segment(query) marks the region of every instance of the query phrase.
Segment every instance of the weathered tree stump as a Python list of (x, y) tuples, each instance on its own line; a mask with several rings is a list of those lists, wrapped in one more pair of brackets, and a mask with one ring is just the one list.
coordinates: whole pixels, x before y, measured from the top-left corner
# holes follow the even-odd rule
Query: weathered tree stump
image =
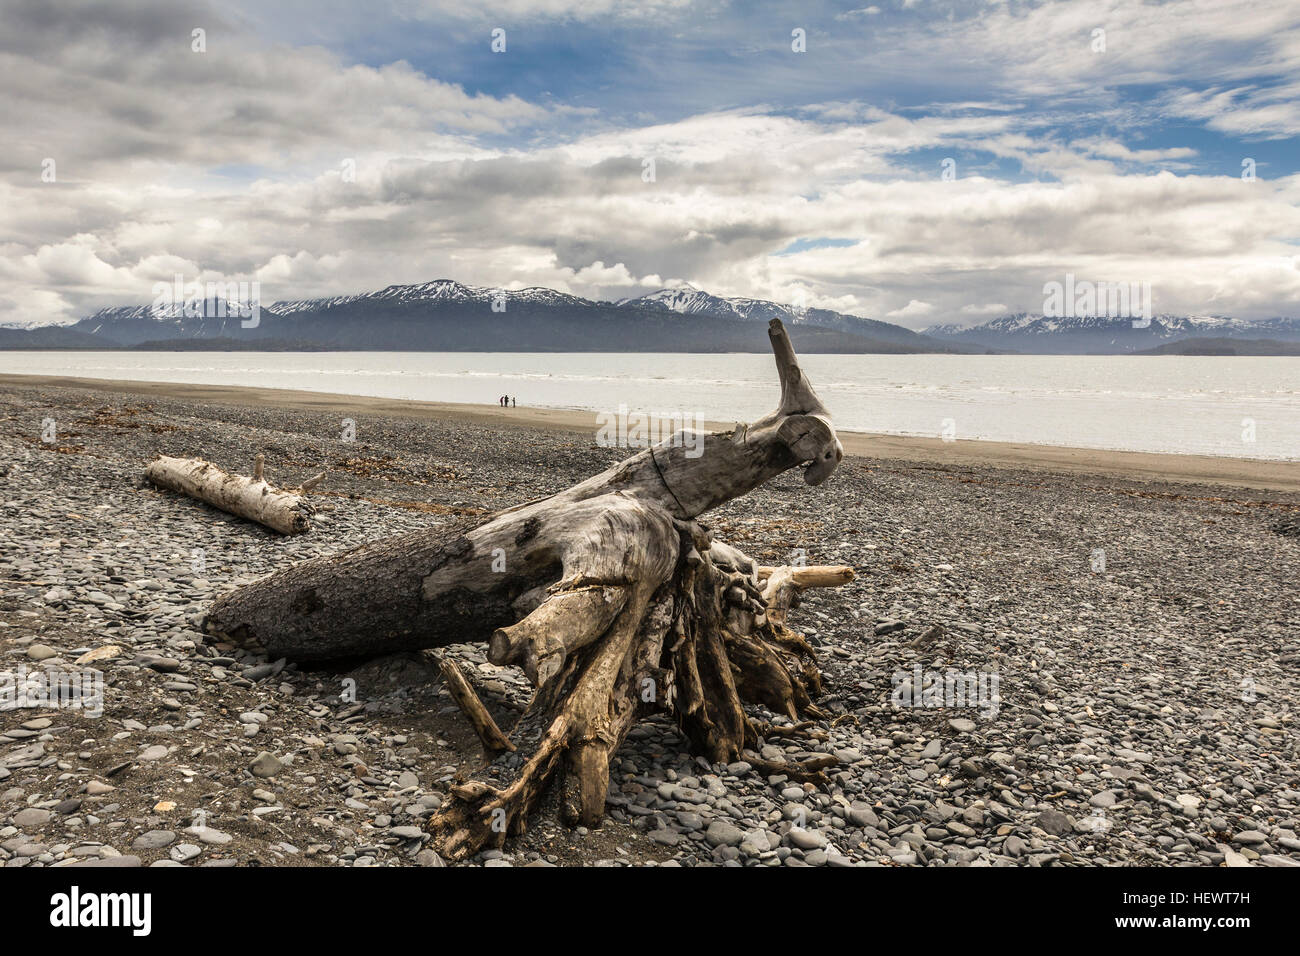
[[(809, 644), (785, 624), (786, 611), (801, 589), (844, 584), (854, 576), (851, 568), (759, 568), (746, 555), (712, 538), (696, 517), (801, 463), (810, 486), (826, 480), (843, 456), (828, 413), (809, 385), (778, 319), (768, 327), (782, 387), (779, 409), (750, 425), (703, 437), (703, 454), (687, 455), (696, 443), (670, 439), (558, 494), (501, 512), (476, 528), (417, 532), (293, 566), (222, 597), (210, 609), (204, 626), (211, 634), (279, 656), (312, 661), (484, 641), (495, 664), (518, 664), (537, 689), (527, 710), (507, 736), (485, 725), (486, 711), (469, 685), (451, 687), (491, 753), (514, 746), (456, 787), (429, 825), (440, 853), (457, 860), (524, 830), (529, 813), (561, 767), (563, 816), (570, 822), (593, 826), (603, 817), (610, 759), (638, 718), (658, 710), (672, 715), (695, 752), (714, 762), (732, 761), (759, 736), (742, 703), (755, 703), (792, 720), (822, 716), (813, 702), (821, 684)], [(795, 780), (820, 779), (826, 763), (779, 768)]]

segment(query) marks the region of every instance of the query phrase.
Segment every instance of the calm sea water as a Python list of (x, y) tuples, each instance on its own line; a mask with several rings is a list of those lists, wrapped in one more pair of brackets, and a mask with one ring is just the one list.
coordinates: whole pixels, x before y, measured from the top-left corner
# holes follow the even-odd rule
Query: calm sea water
[[(802, 365), (841, 429), (882, 433), (1006, 441), (1113, 449), (1300, 460), (1300, 358), (884, 355), (802, 355)], [(778, 391), (772, 357), (758, 354), (318, 353), (0, 352), (0, 372), (302, 389), (393, 398), (492, 404), (501, 393), (516, 396), (519, 405), (614, 411), (622, 404), (633, 410), (687, 413), (718, 421), (749, 421), (775, 407)]]

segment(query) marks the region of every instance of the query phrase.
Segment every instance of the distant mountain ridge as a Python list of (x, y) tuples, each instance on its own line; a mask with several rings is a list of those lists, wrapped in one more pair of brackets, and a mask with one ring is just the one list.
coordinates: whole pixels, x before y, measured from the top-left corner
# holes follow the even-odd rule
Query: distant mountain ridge
[(1300, 342), (1300, 318), (1272, 318), (1253, 322), (1219, 315), (1198, 315), (1184, 316), (1165, 314), (1152, 316), (1148, 324), (1139, 319), (1101, 316), (1075, 317), (1055, 317), (1029, 313), (1003, 315), (972, 327), (953, 323), (934, 325), (921, 330), (921, 334), (937, 340), (998, 350), (1053, 354), (1127, 354), (1148, 351), (1164, 344), (1190, 338), (1242, 338)]
[(714, 295), (687, 285), (657, 291), (640, 297), (618, 300), (615, 305), (622, 308), (656, 309), (686, 315), (702, 315), (716, 318), (766, 322), (777, 317), (790, 326), (808, 325), (836, 329), (844, 332), (906, 344), (917, 344), (925, 341), (925, 335), (897, 325), (825, 309), (793, 307), (766, 300), (747, 298), (726, 298)]
[(1234, 355), (1265, 356), (1300, 356), (1300, 341), (1285, 342), (1274, 339), (1260, 339), (1221, 337), (1193, 337), (1172, 342), (1138, 353), (1145, 355), (1192, 355), (1211, 356)]
[(204, 315), (156, 314), (147, 306), (102, 309), (67, 328), (74, 333), (93, 337), (108, 346), (199, 348), (204, 341), (300, 343), (304, 347), (359, 350), (516, 351), (766, 351), (768, 340), (753, 327), (777, 316), (790, 324), (793, 342), (803, 351), (852, 353), (969, 351), (971, 347), (937, 342), (900, 326), (819, 309), (798, 310), (759, 299), (722, 299), (694, 289), (689, 310), (673, 307), (680, 289), (615, 303), (595, 301), (541, 287), (512, 290), (469, 286), (447, 278), (352, 295), (276, 302), (262, 307), (255, 326), (241, 314), (218, 315), (220, 302), (209, 302)]
[(541, 287), (531, 287), (520, 290), (508, 290), (471, 286), (449, 279), (440, 279), (420, 284), (391, 285), (381, 290), (344, 296), (276, 302), (270, 307), (277, 315), (289, 315), (294, 313), (348, 305), (363, 301), (395, 303), (433, 302), (454, 303), (481, 303), (490, 305), (493, 298), (502, 297), (507, 303), (513, 302), (561, 307), (566, 306), (580, 308), (594, 304), (591, 300)]
[(104, 347), (104, 341), (99, 337), (74, 330), (64, 326), (55, 325), (30, 328), (8, 328), (0, 327), (0, 350), (19, 349), (94, 349)]
[(1042, 354), (1135, 354), (1191, 338), (1234, 338), (1300, 342), (1300, 318), (1277, 318), (1252, 323), (1220, 315), (1157, 315), (1144, 327), (1127, 318), (1087, 317), (1056, 318), (1032, 313), (1008, 314), (976, 325), (938, 324), (918, 332), (886, 322), (825, 309), (797, 307), (761, 299), (718, 296), (685, 284), (614, 302), (596, 301), (542, 287), (513, 290), (470, 286), (449, 278), (349, 295), (280, 301), (261, 307), (257, 323), (217, 300), (208, 301), (202, 315), (155, 311), (146, 305), (102, 309), (70, 325), (0, 329), (0, 348), (203, 348), (236, 348), (431, 351), (645, 351), (682, 352), (765, 351), (767, 338), (753, 327), (777, 317), (787, 324), (797, 347), (808, 352), (871, 353), (955, 352), (1022, 352)]

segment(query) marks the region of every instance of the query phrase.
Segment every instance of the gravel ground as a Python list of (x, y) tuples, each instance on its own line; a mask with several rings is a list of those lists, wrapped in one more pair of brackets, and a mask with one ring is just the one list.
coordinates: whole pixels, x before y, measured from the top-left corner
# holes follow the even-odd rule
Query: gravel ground
[[(543, 807), (528, 834), (467, 865), (1300, 865), (1300, 792), (1295, 723), (1300, 671), (1300, 495), (884, 460), (847, 459), (827, 485), (810, 490), (794, 472), (706, 517), (716, 535), (763, 560), (853, 564), (859, 578), (844, 589), (810, 593), (791, 619), (816, 645), (826, 684), (821, 704), (834, 715), (803, 736), (764, 740), (764, 757), (834, 753), (840, 761), (824, 788), (692, 758), (670, 722), (652, 719), (635, 729), (613, 765), (607, 821), (599, 829), (567, 831)], [(280, 409), (205, 405), (72, 388), (0, 388), (0, 693), (0, 819), (0, 860), (5, 866), (120, 865), (441, 865), (420, 828), (458, 772), (475, 766), (480, 750), (426, 655), (404, 655), (326, 669), (303, 669), (206, 642), (193, 623), (214, 595), (289, 563), (385, 535), (465, 520), (563, 488), (623, 456), (582, 434), (356, 415), (356, 441), (343, 442), (338, 417)], [(245, 474), (262, 451), (272, 480), (288, 485), (328, 467), (312, 532), (290, 540), (139, 481), (154, 454), (198, 455)], [(18, 685), (54, 669), (103, 672), (102, 700), (88, 684), (83, 708), (13, 707)], [(451, 648), (504, 724), (528, 699), (523, 674), (486, 663), (481, 646)], [(925, 689), (932, 674), (968, 677), (980, 692), (965, 700)], [(54, 442), (42, 442), (43, 420), (55, 420)]]

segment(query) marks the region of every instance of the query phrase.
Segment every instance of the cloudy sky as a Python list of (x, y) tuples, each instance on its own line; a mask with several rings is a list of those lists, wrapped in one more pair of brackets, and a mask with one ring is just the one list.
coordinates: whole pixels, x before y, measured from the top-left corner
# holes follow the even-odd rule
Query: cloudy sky
[(443, 277), (504, 289), (540, 285), (611, 300), (686, 281), (713, 292), (824, 306), (915, 327), (1043, 308), (1043, 283), (1064, 278), (1151, 282), (1156, 311), (1300, 316), (1300, 4), (1293, 0), (998, 0), (887, 0), (798, 4), (701, 0), (369, 0), (365, 3), (7, 0), (0, 7), (0, 324), (70, 322), (104, 305), (148, 304), (157, 280), (260, 281), (263, 301), (352, 292)]

